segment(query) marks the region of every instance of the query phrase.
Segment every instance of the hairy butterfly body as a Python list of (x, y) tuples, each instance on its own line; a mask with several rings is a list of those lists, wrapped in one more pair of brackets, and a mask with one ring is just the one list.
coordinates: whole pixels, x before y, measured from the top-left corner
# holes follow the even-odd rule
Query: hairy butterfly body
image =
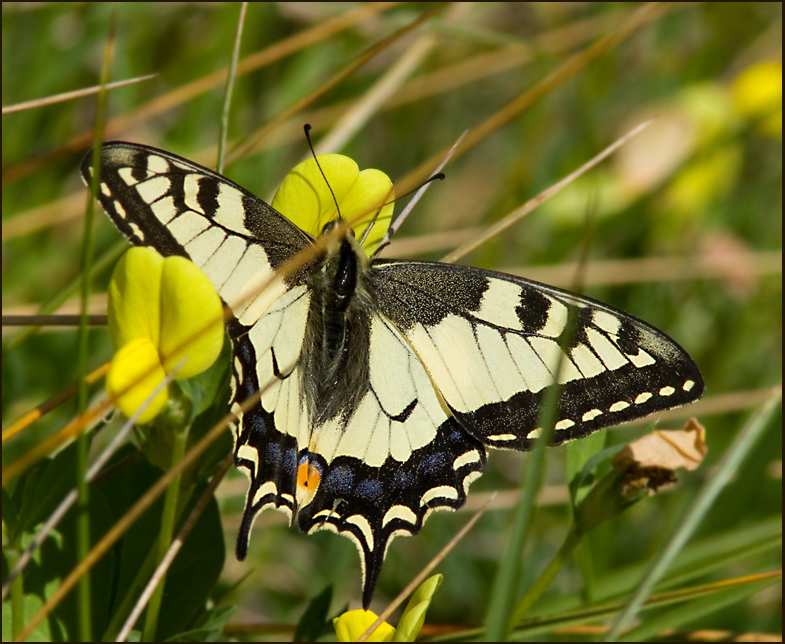
[[(430, 511), (462, 507), (470, 483), (484, 471), (487, 447), (529, 450), (540, 431), (538, 420), (547, 389), (557, 383), (561, 390), (553, 444), (575, 439), (601, 428), (695, 401), (704, 391), (700, 372), (685, 351), (660, 331), (633, 317), (595, 301), (517, 277), (481, 269), (430, 262), (369, 259), (350, 232), (289, 275), (276, 273), (286, 262), (313, 245), (316, 240), (257, 197), (217, 173), (159, 149), (128, 143), (107, 143), (102, 149), (99, 200), (116, 226), (133, 244), (153, 247), (162, 254), (187, 256), (203, 270), (235, 317), (226, 324), (234, 349), (231, 408), (239, 418), (233, 426), (235, 465), (248, 473), (250, 484), (237, 544), (237, 556), (244, 559), (255, 517), (267, 507), (282, 511), (306, 533), (328, 528), (353, 539), (360, 551), (363, 570), (363, 604), (368, 607), (391, 538), (418, 533)], [(261, 402), (243, 414), (239, 403), (261, 390)], [(82, 175), (89, 184), (90, 157), (82, 163)], [(248, 286), (270, 282), (263, 290)]]

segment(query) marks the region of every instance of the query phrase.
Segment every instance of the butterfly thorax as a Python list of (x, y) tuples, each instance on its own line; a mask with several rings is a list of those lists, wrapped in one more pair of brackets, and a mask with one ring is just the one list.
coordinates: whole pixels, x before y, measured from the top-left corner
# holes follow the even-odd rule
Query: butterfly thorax
[(369, 262), (352, 235), (348, 235), (317, 260), (319, 269), (311, 272), (309, 279), (311, 299), (300, 363), (302, 376), (302, 389), (311, 422), (316, 427), (335, 417), (348, 418), (367, 392), (369, 379), (367, 358), (370, 340), (370, 307), (372, 303)]

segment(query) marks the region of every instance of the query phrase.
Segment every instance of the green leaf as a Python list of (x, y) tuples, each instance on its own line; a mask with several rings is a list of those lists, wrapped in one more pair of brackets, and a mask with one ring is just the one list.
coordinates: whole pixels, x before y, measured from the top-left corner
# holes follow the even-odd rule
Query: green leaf
[(236, 610), (236, 605), (220, 605), (207, 610), (196, 620), (194, 627), (205, 631), (210, 630), (217, 630), (222, 632)]
[(594, 484), (590, 491), (575, 509), (575, 522), (576, 528), (580, 534), (586, 534), (598, 526), (621, 513), (646, 495), (644, 490), (637, 496), (631, 497), (622, 494), (621, 485), (624, 473), (619, 471), (611, 471)]
[(215, 363), (207, 370), (191, 378), (179, 381), (178, 383), (193, 401), (194, 407), (194, 414), (198, 416), (213, 406), (224, 388), (228, 388), (231, 358), (231, 348), (229, 343), (224, 342), (219, 356)]
[[(41, 642), (66, 641), (63, 626), (51, 613), (48, 618), (41, 621), (25, 641), (30, 642)], [(23, 624), (27, 624), (42, 607), (45, 602), (39, 597), (32, 594), (26, 594), (23, 598), (23, 609), (21, 619)], [(13, 635), (11, 631), (12, 626), (11, 601), (5, 601), (2, 606), (2, 642), (9, 642), (13, 640)]]
[[(609, 473), (612, 469), (612, 459), (622, 449), (624, 445), (615, 445), (597, 451), (587, 458), (578, 472), (569, 477), (569, 489), (574, 509), (588, 494), (596, 481)], [(574, 455), (571, 468), (576, 468), (578, 459)], [(586, 438), (592, 438), (593, 434)]]
[[(213, 496), (208, 503), (172, 564), (167, 574), (165, 589), (158, 621), (158, 635), (163, 639), (169, 638), (186, 626), (198, 611), (203, 608), (220, 575), (225, 559), (225, 550), (222, 528), (217, 503)], [(198, 490), (194, 497), (194, 501), (199, 496), (202, 490)]]
[[(159, 619), (159, 638), (166, 639), (189, 627), (188, 623), (204, 605), (223, 567), (225, 552), (222, 527), (216, 501), (212, 498), (186, 540), (168, 572)], [(115, 591), (115, 609), (125, 601), (129, 593), (134, 601), (152, 570), (148, 560), (160, 527), (163, 502), (160, 498), (132, 526), (115, 549), (117, 566), (117, 579)], [(142, 459), (135, 460), (125, 459), (126, 467), (116, 469), (99, 483), (110, 499), (115, 521), (161, 476), (161, 472)], [(186, 516), (204, 486), (195, 491), (182, 516)], [(133, 454), (133, 449), (127, 448), (121, 451), (123, 455)], [(108, 633), (107, 637), (114, 637), (117, 633)], [(114, 627), (120, 628), (114, 621)]]
[(310, 601), (297, 625), (293, 638), (294, 642), (316, 641), (322, 634), (333, 632), (332, 620), (328, 618), (328, 613), (332, 598), (333, 587), (329, 585), (320, 593)]
[[(43, 592), (49, 597), (59, 585), (60, 581), (70, 574), (79, 562), (76, 546), (77, 522), (77, 514), (74, 508), (60, 522), (57, 535), (52, 535), (44, 541), (40, 549), (40, 564), (37, 569), (36, 582), (36, 592)], [(102, 633), (106, 626), (112, 605), (113, 592), (117, 579), (116, 561), (112, 555), (108, 554), (97, 561), (90, 571), (92, 597), (91, 604), (92, 628), (94, 633)], [(101, 489), (94, 486), (91, 489), (88, 509), (91, 534), (91, 548), (112, 527), (114, 520), (109, 501)], [(67, 634), (66, 638), (71, 641), (77, 639), (79, 631), (77, 623), (76, 593), (69, 593), (65, 598), (54, 610), (54, 615), (62, 624)]]
[[(226, 415), (229, 404), (230, 388), (230, 361), (227, 353), (226, 360), (221, 357), (216, 364), (204, 374), (185, 382), (199, 381), (205, 386), (201, 394), (202, 400), (197, 417), (193, 421), (188, 438), (188, 448), (196, 443), (217, 423)], [(184, 476), (184, 482), (195, 484), (205, 481), (212, 475), (220, 464), (233, 449), (231, 432), (226, 430), (214, 443), (210, 449), (206, 450), (194, 464), (189, 468)], [(207, 384), (206, 379), (208, 374), (212, 374), (212, 380)], [(217, 369), (220, 364), (226, 365), (221, 369)]]
[[(46, 459), (40, 462), (27, 473), (23, 474), (14, 491), (13, 498), (18, 508), (17, 532), (27, 532), (47, 518), (72, 488), (76, 487), (76, 443), (72, 443), (52, 459)], [(12, 533), (11, 538), (16, 538)]]
[[(567, 480), (572, 483), (576, 478), (578, 474), (582, 473), (587, 464), (596, 454), (601, 453), (605, 447), (607, 438), (607, 429), (602, 429), (580, 440), (572, 441), (565, 444), (565, 461), (567, 472)], [(574, 492), (571, 485), (571, 493)], [(574, 495), (572, 500), (575, 502)]]
[(196, 622), (193, 629), (178, 634), (166, 640), (172, 642), (199, 642), (226, 641), (226, 637), (224, 634), (224, 629), (236, 610), (236, 606), (232, 605), (230, 606), (218, 606), (206, 611)]

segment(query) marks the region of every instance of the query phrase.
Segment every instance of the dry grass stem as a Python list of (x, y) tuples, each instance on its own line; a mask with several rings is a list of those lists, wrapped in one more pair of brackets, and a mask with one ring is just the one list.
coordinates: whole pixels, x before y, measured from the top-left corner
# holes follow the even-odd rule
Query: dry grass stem
[(2, 114), (5, 115), (12, 113), (36, 108), (85, 97), (96, 94), (103, 90), (108, 91), (154, 78), (158, 74), (150, 74), (144, 76), (110, 83), (105, 86), (95, 86), (88, 88), (63, 93), (39, 99), (24, 102), (8, 106), (2, 108)]
[[(238, 63), (238, 75), (243, 75), (286, 57), (400, 4), (396, 2), (380, 2), (364, 5), (277, 43), (243, 60)], [(105, 134), (109, 137), (175, 108), (224, 83), (229, 69), (226, 67), (169, 92), (149, 102), (141, 108), (129, 114), (119, 116), (107, 122)], [(62, 146), (48, 153), (13, 166), (3, 171), (3, 183), (14, 181), (31, 173), (48, 164), (89, 147), (93, 137), (93, 131), (89, 130), (71, 138)]]

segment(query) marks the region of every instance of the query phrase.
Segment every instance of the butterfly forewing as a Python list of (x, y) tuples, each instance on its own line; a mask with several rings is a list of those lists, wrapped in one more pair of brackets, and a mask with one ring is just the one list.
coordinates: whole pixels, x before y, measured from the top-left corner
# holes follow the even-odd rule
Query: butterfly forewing
[[(693, 401), (701, 395), (704, 385), (696, 365), (676, 343), (649, 325), (595, 301), (509, 275), (438, 263), (379, 260), (369, 263), (351, 236), (339, 241), (340, 253), (326, 252), (289, 275), (278, 270), (314, 240), (254, 195), (214, 172), (164, 151), (128, 143), (111, 143), (103, 146), (99, 199), (114, 223), (134, 244), (155, 247), (161, 254), (187, 256), (204, 271), (234, 316), (227, 324), (234, 349), (231, 409), (234, 413), (235, 463), (249, 475), (250, 484), (237, 544), (237, 556), (244, 559), (255, 517), (267, 507), (281, 510), (306, 533), (328, 528), (351, 538), (359, 549), (363, 568), (363, 605), (368, 607), (390, 541), (397, 535), (417, 533), (431, 510), (462, 507), (470, 484), (486, 467), (485, 446), (527, 450), (538, 433), (545, 392), (556, 382), (561, 390), (553, 443), (583, 436), (597, 429)], [(90, 157), (81, 165), (85, 181), (89, 184)], [(347, 298), (346, 275), (357, 277)], [(244, 403), (254, 395), (261, 399), (253, 406)]]
[[(134, 244), (153, 247), (164, 256), (179, 255), (189, 258), (207, 275), (224, 301), (244, 326), (252, 325), (272, 302), (294, 284), (303, 282), (301, 273), (274, 282), (275, 272), (285, 262), (310, 244), (309, 237), (266, 203), (222, 176), (177, 156), (156, 149), (129, 143), (109, 143), (102, 148), (101, 161), (102, 171), (98, 197), (102, 205), (120, 231)], [(88, 184), (92, 170), (89, 155), (82, 163), (83, 178)]]
[(471, 434), (489, 446), (527, 450), (541, 430), (538, 424), (546, 390), (556, 382), (561, 388), (553, 443), (557, 444), (583, 436), (595, 430), (691, 402), (703, 393), (703, 378), (691, 359), (675, 342), (646, 323), (596, 301), (510, 275), (472, 268), (438, 263), (381, 261), (375, 263), (378, 304), (383, 313), (393, 321), (416, 351), (455, 418)]

